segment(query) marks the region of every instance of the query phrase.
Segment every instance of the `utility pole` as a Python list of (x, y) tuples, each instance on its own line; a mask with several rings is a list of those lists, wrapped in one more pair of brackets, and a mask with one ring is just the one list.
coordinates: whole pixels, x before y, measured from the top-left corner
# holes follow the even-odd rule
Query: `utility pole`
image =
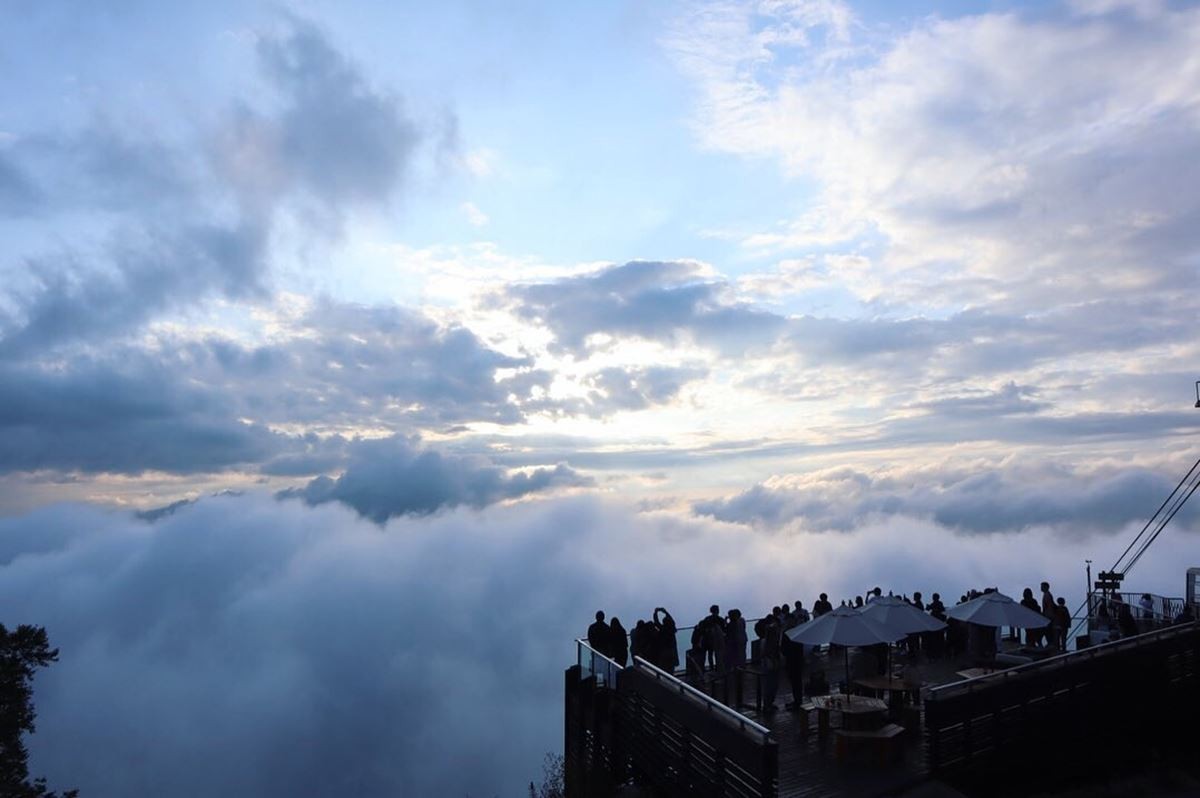
[(1087, 588), (1085, 594), (1087, 598), (1087, 614), (1090, 619), (1093, 615), (1092, 598), (1092, 590), (1091, 563), (1091, 559), (1086, 559), (1087, 583), (1086, 581)]

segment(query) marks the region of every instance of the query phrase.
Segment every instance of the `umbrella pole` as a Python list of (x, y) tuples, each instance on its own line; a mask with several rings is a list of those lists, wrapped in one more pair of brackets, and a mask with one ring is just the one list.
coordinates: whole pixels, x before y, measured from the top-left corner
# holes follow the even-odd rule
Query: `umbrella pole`
[(848, 646), (844, 646), (845, 668), (845, 677), (846, 675), (845, 687), (846, 699), (849, 704), (850, 700), (850, 674), (848, 660)]

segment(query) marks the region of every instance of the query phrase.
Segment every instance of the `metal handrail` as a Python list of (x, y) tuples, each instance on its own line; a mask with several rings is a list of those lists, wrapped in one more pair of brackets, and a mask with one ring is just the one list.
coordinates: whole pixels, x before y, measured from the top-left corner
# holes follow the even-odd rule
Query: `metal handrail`
[(1154, 636), (1168, 636), (1172, 634), (1184, 632), (1197, 626), (1197, 621), (1188, 624), (1176, 625), (1150, 631), (1137, 635), (1125, 637), (1099, 644), (1083, 649), (1059, 654), (999, 671), (929, 688), (927, 698), (937, 699), (941, 693), (963, 689), (970, 691), (984, 682), (997, 681), (1056, 664), (1071, 659), (1091, 659), (1098, 655), (1103, 655), (1122, 648), (1131, 646), (1137, 641)]
[[(589, 668), (592, 673), (599, 673), (595, 667), (595, 663), (597, 659), (606, 664), (605, 670), (614, 675), (622, 670), (622, 666), (610, 657), (594, 649), (589, 643), (582, 639), (577, 638), (575, 642), (577, 643), (577, 651), (578, 663), (582, 668), (583, 662), (583, 649), (586, 649), (591, 655), (591, 661), (589, 664)], [(606, 673), (605, 678), (600, 680), (606, 684), (615, 680)]]
[(639, 656), (634, 656), (634, 664), (649, 670), (659, 681), (664, 682), (676, 688), (681, 695), (689, 695), (701, 701), (711, 711), (715, 710), (738, 723), (740, 728), (744, 729), (748, 728), (758, 733), (764, 738), (768, 738), (771, 734), (770, 730), (722, 703), (714, 699)]

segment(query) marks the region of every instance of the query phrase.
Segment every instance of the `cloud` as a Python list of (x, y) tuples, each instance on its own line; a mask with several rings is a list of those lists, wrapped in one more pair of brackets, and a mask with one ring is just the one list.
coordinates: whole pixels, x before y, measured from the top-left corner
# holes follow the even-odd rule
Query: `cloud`
[(979, 13), (948, 19), (930, 16), (898, 29), (827, 13), (810, 15), (798, 25), (788, 4), (760, 3), (738, 6), (720, 4), (682, 19), (665, 43), (697, 88), (696, 134), (708, 147), (753, 157), (776, 156), (788, 171), (815, 179), (819, 190), (809, 212), (746, 243), (793, 250), (869, 240), (880, 253), (868, 296), (929, 307), (987, 303), (1030, 310), (1125, 293), (1155, 291), (1177, 284), (1200, 245), (1194, 224), (1200, 205), (1189, 188), (1197, 179), (1200, 91), (1196, 64), (1187, 58), (1200, 42), (1200, 9), (1147, 3), (1134, 14), (1113, 5), (1077, 15), (1060, 7), (1047, 14)]
[(75, 132), (31, 132), (0, 153), (0, 207), (30, 217), (32, 227), (52, 234), (64, 218), (83, 219), (88, 234), (50, 251), (7, 254), (20, 278), (10, 280), (0, 307), (0, 357), (22, 357), (68, 344), (92, 344), (127, 333), (168, 311), (179, 311), (216, 297), (242, 301), (267, 294), (272, 239), (281, 217), (298, 218), (318, 239), (338, 234), (347, 212), (385, 207), (404, 180), (425, 129), (405, 114), (399, 97), (371, 87), (356, 66), (343, 57), (317, 28), (299, 18), (290, 18), (282, 30), (258, 37), (258, 67), (278, 100), (275, 110), (258, 110), (244, 103), (235, 106), (223, 128), (194, 130), (170, 140), (144, 120), (120, 124), (102, 115)]
[(463, 202), (460, 208), (467, 220), (472, 226), (479, 227), (486, 226), (489, 222), (489, 216), (481, 210), (472, 202)]
[(549, 376), (532, 373), (533, 360), (526, 356), (510, 356), (490, 347), (475, 334), (462, 326), (438, 324), (423, 313), (396, 305), (366, 305), (321, 299), (279, 319), (280, 333), (273, 342), (254, 347), (221, 338), (179, 343), (179, 367), (245, 400), (244, 414), (282, 424), (294, 423), (332, 430), (350, 427), (408, 428), (476, 421), (510, 424), (523, 420), (521, 405), (535, 385), (543, 385)]
[[(847, 535), (764, 535), (708, 520), (635, 513), (617, 504), (581, 497), (394, 519), (382, 528), (333, 503), (315, 508), (254, 494), (205, 499), (152, 523), (86, 506), (58, 505), (0, 523), (0, 601), (8, 621), (44, 624), (62, 660), (37, 676), (38, 732), (30, 738), (31, 770), (97, 798), (144, 792), (177, 796), (303, 794), (518, 796), (539, 772), (543, 753), (561, 747), (562, 671), (575, 660), (572, 639), (582, 634), (597, 607), (629, 623), (665, 604), (683, 625), (700, 618), (713, 600), (753, 617), (781, 599), (852, 596), (869, 586), (957, 595), (969, 587), (996, 585), (1010, 594), (1045, 578), (1075, 606), (1083, 583), (1080, 557), (1115, 558), (1124, 539), (1059, 540), (1038, 535), (961, 536), (926, 522), (897, 519)], [(1137, 568), (1131, 587), (1177, 594), (1193, 539), (1172, 529)]]
[[(1045, 463), (1032, 466), (1009, 462), (996, 465), (981, 460), (974, 463), (882, 468), (871, 472), (843, 466), (801, 475), (775, 477), (728, 498), (694, 502), (693, 511), (723, 521), (774, 529), (792, 526), (813, 531), (846, 531), (857, 529), (875, 518), (899, 516), (929, 519), (947, 528), (972, 533), (995, 533), (1046, 527), (1066, 529), (1077, 534), (1096, 531), (1114, 532), (1149, 517), (1176, 484), (1160, 470), (1066, 467)], [(1193, 514), (1185, 512), (1176, 521), (1181, 526), (1189, 524)]]
[(188, 305), (197, 298), (215, 292), (231, 298), (245, 298), (261, 292), (261, 262), (265, 249), (265, 230), (254, 224), (232, 227), (200, 224), (169, 230), (140, 233), (133, 232), (106, 252), (111, 269), (99, 269), (71, 254), (35, 258), (29, 262), (32, 285), (7, 297), (21, 309), (6, 318), (0, 313), (0, 358), (17, 359), (52, 350), (59, 344), (82, 341), (91, 344), (131, 330), (165, 309)]
[(121, 473), (222, 471), (238, 467), (276, 476), (308, 476), (342, 469), (346, 460), (345, 440), (365, 429), (410, 432), (468, 422), (516, 423), (524, 419), (534, 391), (543, 389), (551, 375), (531, 369), (531, 358), (502, 355), (463, 327), (439, 325), (420, 313), (396, 306), (369, 307), (323, 300), (271, 318), (268, 307), (261, 308), (277, 329), (263, 344), (252, 344), (213, 334), (197, 339), (167, 331), (144, 337), (140, 345), (110, 345), (103, 354), (77, 354), (47, 363), (35, 358), (0, 365), (0, 472), (42, 470)]
[(769, 344), (784, 324), (783, 318), (730, 298), (723, 281), (711, 279), (697, 263), (681, 261), (669, 262), (636, 261), (553, 282), (509, 286), (504, 292), (516, 315), (549, 328), (561, 348), (579, 356), (595, 346), (588, 338), (601, 334), (675, 343), (690, 340), (728, 352)]
[(230, 402), (213, 391), (192, 386), (151, 358), (127, 355), (123, 358), (95, 359), (82, 356), (50, 368), (31, 366), (0, 366), (0, 472), (51, 470), (139, 474), (149, 470), (189, 473), (225, 470), (232, 467), (264, 461), (288, 446), (288, 438), (258, 424), (243, 422), (231, 411)]
[(400, 515), (426, 515), (445, 509), (464, 505), (478, 509), (494, 503), (556, 488), (590, 486), (593, 482), (565, 464), (509, 474), (483, 457), (458, 456), (419, 446), (416, 440), (394, 436), (385, 439), (356, 441), (350, 446), (348, 467), (336, 480), (323, 475), (310, 481), (304, 488), (285, 491), (279, 495), (284, 498), (299, 497), (312, 506), (336, 500), (354, 509), (361, 515), (379, 523)]
[(684, 387), (690, 382), (704, 378), (709, 373), (706, 368), (695, 366), (672, 367), (667, 366), (624, 368), (614, 367), (605, 368), (588, 376), (586, 383), (590, 389), (587, 412), (594, 416), (602, 417), (621, 410), (641, 410), (668, 403), (676, 398)]
[(240, 185), (282, 193), (298, 191), (336, 218), (350, 207), (385, 203), (402, 182), (417, 145), (425, 135), (421, 127), (405, 114), (400, 97), (370, 86), (360, 69), (335, 48), (317, 27), (301, 18), (291, 17), (283, 32), (259, 35), (256, 50), (261, 73), (283, 98), (283, 106), (276, 115), (262, 114), (242, 105), (237, 111), (225, 147), (226, 165)]
[(0, 216), (11, 216), (15, 217), (27, 215), (35, 210), (40, 201), (39, 192), (19, 167), (14, 163), (12, 158), (0, 150)]

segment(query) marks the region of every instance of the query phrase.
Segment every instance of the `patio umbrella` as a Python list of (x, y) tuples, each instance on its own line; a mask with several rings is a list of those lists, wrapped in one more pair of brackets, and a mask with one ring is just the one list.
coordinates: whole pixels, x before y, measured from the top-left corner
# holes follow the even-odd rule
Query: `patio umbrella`
[[(858, 611), (861, 615), (877, 622), (890, 629), (903, 635), (941, 630), (946, 628), (946, 624), (898, 597), (890, 595), (878, 598)], [(891, 680), (890, 654), (889, 648), (889, 659), (888, 676)]]
[(903, 635), (944, 629), (946, 624), (896, 596), (879, 597), (859, 611), (861, 615), (877, 622), (886, 627)]
[[(785, 631), (786, 635), (795, 642), (815, 646), (833, 644), (845, 647), (875, 645), (882, 643), (891, 643), (903, 637), (905, 633), (892, 630), (852, 608), (843, 605), (806, 623)], [(847, 685), (850, 681), (848, 650), (844, 650)]]
[[(1005, 595), (998, 592), (989, 592), (947, 610), (948, 617), (980, 626), (995, 627), (1009, 626), (1023, 628), (1038, 628), (1048, 625), (1049, 621), (1045, 616), (1022, 605)], [(993, 662), (996, 655), (993, 651)]]
[(1007, 626), (1023, 628), (1041, 628), (1050, 622), (1045, 616), (1022, 605), (1005, 595), (998, 592), (990, 592), (946, 610), (948, 617), (978, 625), (994, 627)]

